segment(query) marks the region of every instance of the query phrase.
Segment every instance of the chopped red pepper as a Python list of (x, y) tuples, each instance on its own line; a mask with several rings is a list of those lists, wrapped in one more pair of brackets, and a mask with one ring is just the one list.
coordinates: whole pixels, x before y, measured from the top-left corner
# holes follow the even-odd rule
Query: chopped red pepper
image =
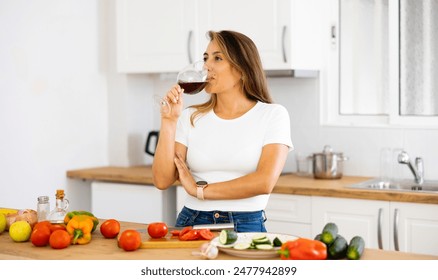
[(299, 238), (292, 241), (287, 241), (283, 243), (280, 250), (278, 251), (282, 260), (323, 260), (327, 258), (327, 248), (325, 244), (321, 241), (303, 238)]

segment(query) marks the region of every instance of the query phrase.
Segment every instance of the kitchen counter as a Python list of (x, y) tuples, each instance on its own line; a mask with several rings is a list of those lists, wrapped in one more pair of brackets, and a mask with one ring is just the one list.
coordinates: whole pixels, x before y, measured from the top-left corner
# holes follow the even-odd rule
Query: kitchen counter
[[(354, 189), (345, 187), (351, 184), (365, 181), (371, 179), (370, 177), (344, 176), (340, 179), (334, 180), (329, 180), (315, 179), (312, 177), (301, 177), (291, 173), (281, 175), (272, 193), (300, 195), (319, 196), (364, 199), (390, 201), (409, 202), (433, 204), (438, 204), (438, 194), (380, 190)], [(73, 170), (67, 171), (67, 177), (73, 179), (91, 180), (113, 182), (149, 185), (153, 185), (151, 166), (115, 167), (101, 167)]]
[[(159, 249), (139, 249), (135, 251), (127, 252), (117, 246), (117, 239), (105, 239), (98, 230), (93, 233), (91, 243), (84, 245), (70, 245), (68, 248), (55, 250), (49, 246), (43, 247), (34, 247), (30, 241), (27, 242), (17, 243), (12, 240), (7, 232), (0, 234), (0, 259), (13, 260), (114, 260), (198, 260), (201, 258), (190, 254), (197, 248)], [(437, 260), (438, 256), (434, 256), (372, 249), (365, 249), (362, 260)], [(121, 222), (121, 232), (126, 229), (142, 229), (144, 232), (147, 226), (144, 224)], [(238, 260), (243, 258), (236, 257), (220, 252), (217, 260)], [(142, 233), (143, 241), (148, 239), (146, 233)]]

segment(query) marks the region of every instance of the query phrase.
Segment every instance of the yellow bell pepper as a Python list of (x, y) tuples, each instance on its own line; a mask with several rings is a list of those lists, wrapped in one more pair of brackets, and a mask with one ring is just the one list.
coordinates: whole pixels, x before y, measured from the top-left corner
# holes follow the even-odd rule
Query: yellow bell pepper
[(71, 218), (67, 224), (66, 229), (67, 231), (70, 235), (72, 239), (71, 243), (74, 244), (86, 244), (90, 242), (91, 240), (91, 234), (93, 227), (93, 221), (90, 216), (86, 215), (76, 215)]
[(91, 212), (85, 211), (72, 211), (67, 213), (64, 219), (64, 223), (66, 226), (73, 216), (78, 215), (88, 215), (93, 221), (94, 225), (92, 230), (91, 233), (93, 233), (96, 229), (99, 223), (99, 221)]

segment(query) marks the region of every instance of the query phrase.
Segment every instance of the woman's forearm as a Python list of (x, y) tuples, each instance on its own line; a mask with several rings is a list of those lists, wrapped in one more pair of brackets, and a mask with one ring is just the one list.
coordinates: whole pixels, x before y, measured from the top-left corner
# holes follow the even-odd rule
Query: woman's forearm
[(174, 163), (175, 151), (175, 143), (176, 125), (176, 121), (171, 121), (163, 120), (161, 126), (160, 130), (160, 134), (157, 145), (152, 166), (153, 176), (153, 181), (155, 186), (160, 189), (166, 189), (176, 181), (177, 177), (176, 168)]

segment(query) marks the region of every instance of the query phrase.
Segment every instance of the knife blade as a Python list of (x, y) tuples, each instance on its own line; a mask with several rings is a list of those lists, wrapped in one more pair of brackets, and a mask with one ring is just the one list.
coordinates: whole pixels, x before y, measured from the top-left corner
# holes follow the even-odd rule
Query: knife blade
[(224, 229), (234, 229), (234, 224), (232, 223), (220, 223), (216, 224), (203, 224), (195, 225), (194, 224), (193, 229), (209, 229), (212, 231), (220, 231)]

